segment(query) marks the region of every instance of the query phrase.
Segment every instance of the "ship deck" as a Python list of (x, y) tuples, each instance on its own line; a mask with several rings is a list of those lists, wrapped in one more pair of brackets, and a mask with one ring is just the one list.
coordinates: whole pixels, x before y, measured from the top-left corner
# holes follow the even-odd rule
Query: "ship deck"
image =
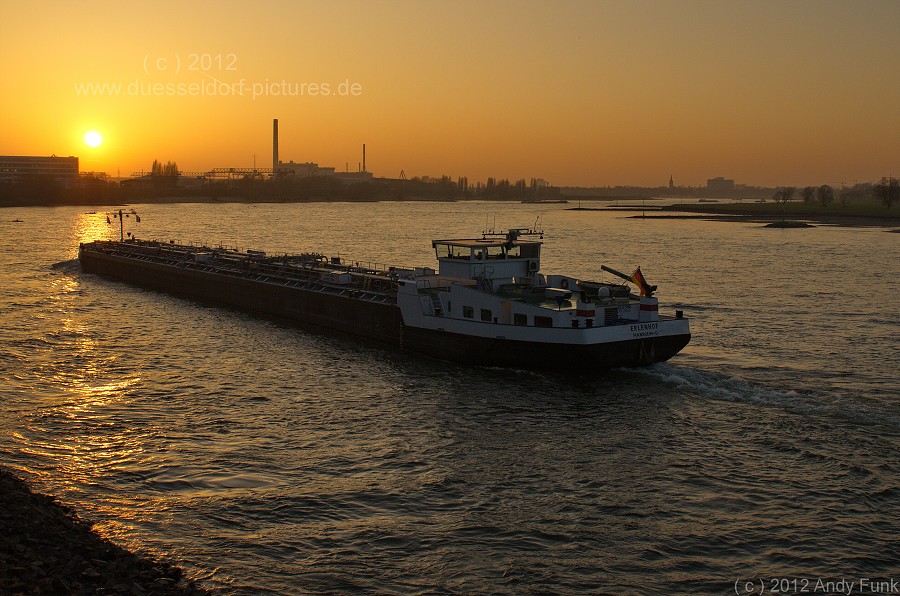
[(242, 252), (231, 248), (185, 245), (152, 241), (131, 240), (126, 242), (110, 241), (97, 241), (83, 245), (82, 249), (111, 256), (209, 273), (224, 275), (255, 281), (342, 295), (369, 301), (395, 304), (399, 276), (411, 270), (400, 268), (379, 269), (346, 264), (337, 258), (330, 260), (316, 253), (269, 256), (257, 251)]

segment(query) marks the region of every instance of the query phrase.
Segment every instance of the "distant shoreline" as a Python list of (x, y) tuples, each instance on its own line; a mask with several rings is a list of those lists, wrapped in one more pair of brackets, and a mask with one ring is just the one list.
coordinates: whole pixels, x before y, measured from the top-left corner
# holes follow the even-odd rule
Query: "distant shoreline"
[[(645, 215), (631, 215), (626, 217), (630, 219), (654, 219), (687, 220), (768, 224), (782, 221), (782, 217), (777, 215), (766, 216), (762, 215), (733, 215), (693, 214), (677, 215), (671, 214), (649, 214)], [(892, 228), (900, 226), (900, 219), (888, 219), (872, 217), (851, 216), (810, 216), (802, 218), (787, 218), (786, 222), (810, 222), (821, 225), (831, 225), (847, 227), (877, 227)]]
[[(849, 205), (845, 207), (836, 205), (830, 206), (792, 202), (782, 206), (775, 203), (732, 203), (672, 205), (661, 208), (667, 214), (655, 216), (672, 218), (683, 217), (692, 217), (717, 221), (740, 221), (766, 224), (778, 221), (794, 221), (853, 227), (900, 227), (900, 208), (892, 213), (886, 208), (871, 201), (861, 204)], [(689, 213), (693, 216), (679, 215), (676, 213)]]
[[(292, 200), (227, 197), (218, 198), (189, 196), (174, 196), (154, 198), (135, 198), (131, 200), (121, 202), (99, 201), (80, 202), (70, 201), (46, 202), (30, 202), (20, 201), (0, 204), (0, 208), (43, 207), (101, 207), (116, 208), (140, 204), (292, 204), (315, 203), (368, 203), (391, 202), (416, 202), (449, 203), (462, 201), (487, 200), (479, 197), (471, 198), (440, 198), (420, 197), (348, 199), (344, 198), (335, 199), (323, 198)], [(510, 203), (520, 203), (518, 199), (494, 199), (491, 201)]]
[(787, 205), (785, 209), (775, 203), (709, 203), (642, 206), (636, 205), (609, 207), (585, 207), (567, 208), (568, 211), (640, 212), (640, 215), (627, 215), (631, 219), (684, 219), (727, 222), (735, 222), (769, 224), (782, 221), (799, 223), (808, 222), (825, 225), (835, 225), (849, 227), (877, 227), (900, 228), (900, 208), (894, 213), (878, 213), (876, 208), (870, 206), (856, 207), (824, 207), (816, 205), (807, 205), (794, 202)]
[[(605, 211), (613, 212), (648, 211), (652, 214), (633, 215), (629, 218), (690, 219), (713, 221), (758, 223), (765, 224), (784, 219), (850, 227), (877, 227), (900, 228), (900, 207), (895, 213), (879, 213), (877, 209), (870, 206), (863, 208), (833, 206), (825, 207), (794, 202), (786, 204), (786, 209), (775, 203), (717, 203), (655, 205), (644, 207), (637, 204), (611, 207), (563, 207), (565, 211), (580, 212)], [(480, 201), (504, 203), (523, 203), (516, 198), (488, 199), (477, 197), (441, 198), (415, 197), (364, 199), (350, 200), (346, 199), (266, 200), (231, 197), (216, 198), (206, 197), (172, 197), (136, 199), (128, 202), (114, 203), (106, 201), (90, 202), (49, 202), (45, 203), (19, 202), (8, 204), (0, 204), (0, 208), (49, 207), (74, 207), (115, 209), (138, 204), (268, 204), (405, 202), (448, 203), (468, 201)], [(637, 202), (638, 197), (592, 197), (568, 202), (591, 202), (608, 203), (622, 200)], [(659, 196), (656, 200), (666, 200)]]

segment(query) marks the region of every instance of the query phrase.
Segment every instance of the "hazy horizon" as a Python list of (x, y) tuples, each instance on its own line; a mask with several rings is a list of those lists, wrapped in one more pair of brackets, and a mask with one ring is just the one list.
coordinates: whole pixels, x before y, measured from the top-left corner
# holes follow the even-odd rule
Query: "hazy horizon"
[(3, 98), (1, 155), (77, 155), (83, 171), (104, 171), (113, 176), (149, 169), (152, 160), (175, 161), (182, 170), (201, 171), (216, 167), (253, 167), (270, 167), (272, 118), (279, 118), (280, 158), (356, 171), (366, 142), (368, 170), (379, 176), (468, 176), (468, 180), (542, 178), (557, 186), (665, 186), (672, 175), (676, 185), (699, 186), (717, 175), (758, 186), (855, 183), (900, 174), (900, 36), (900, 3), (885, 1), (758, 2), (746, 4), (695, 1), (675, 3), (649, 0), (642, 2), (503, 2), (442, 4), (399, 2), (382, 4), (263, 2), (254, 4), (185, 5), (163, 2), (136, 10), (105, 1), (76, 6), (54, 1), (35, 9), (21, 4), (7, 6), (0, 48), (8, 59), (2, 83)]

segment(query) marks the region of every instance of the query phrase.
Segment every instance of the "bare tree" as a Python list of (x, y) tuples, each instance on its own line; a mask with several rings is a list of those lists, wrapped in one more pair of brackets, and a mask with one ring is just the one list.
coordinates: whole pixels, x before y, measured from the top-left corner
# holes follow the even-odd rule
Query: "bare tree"
[(831, 186), (826, 184), (819, 187), (817, 193), (819, 201), (823, 206), (827, 206), (833, 202), (834, 198), (834, 192)]
[(883, 177), (880, 182), (874, 185), (873, 190), (875, 194), (888, 209), (890, 209), (893, 203), (900, 198), (900, 184), (896, 178), (890, 177)]
[(776, 191), (775, 196), (775, 200), (781, 202), (783, 205), (792, 199), (796, 191), (796, 187), (784, 187)]
[(842, 187), (839, 193), (839, 201), (842, 207), (846, 207), (850, 196), (850, 190), (843, 186)]
[(801, 194), (804, 204), (810, 204), (814, 201), (816, 189), (811, 186), (807, 186), (802, 189)]

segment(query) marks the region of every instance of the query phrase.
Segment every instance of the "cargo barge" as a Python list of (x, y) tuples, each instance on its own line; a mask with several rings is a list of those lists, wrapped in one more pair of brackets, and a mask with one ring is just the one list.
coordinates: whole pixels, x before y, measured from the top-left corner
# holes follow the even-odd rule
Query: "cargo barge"
[(521, 228), (501, 233), (485, 233), (479, 238), (432, 241), (439, 268), (371, 268), (337, 257), (330, 258), (314, 253), (272, 256), (259, 252), (130, 239), (81, 243), (78, 254), (83, 271), (198, 300), (217, 303), (318, 328), (361, 337), (402, 350), (466, 364), (517, 368), (592, 371), (613, 367), (646, 365), (670, 359), (690, 342), (689, 321), (677, 310), (670, 316), (660, 314), (658, 301), (638, 270), (630, 276), (603, 267), (638, 286), (638, 295), (625, 284), (588, 281), (566, 275), (541, 273), (540, 260), (543, 232)]

